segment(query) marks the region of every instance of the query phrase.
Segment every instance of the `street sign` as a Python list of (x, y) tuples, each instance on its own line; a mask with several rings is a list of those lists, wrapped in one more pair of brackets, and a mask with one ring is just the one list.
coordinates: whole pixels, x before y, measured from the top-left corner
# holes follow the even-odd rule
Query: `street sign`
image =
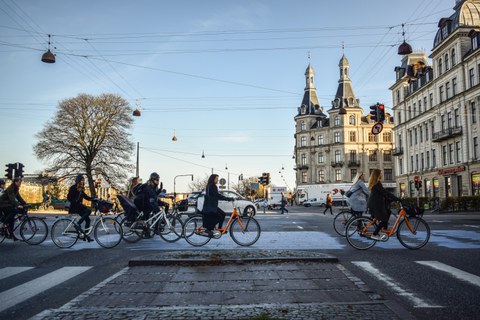
[(383, 124), (379, 122), (378, 122), (374, 124), (372, 128), (372, 134), (376, 135), (380, 133), (383, 129)]
[(227, 183), (226, 182), (225, 178), (221, 178), (219, 181), (220, 185), (223, 186)]

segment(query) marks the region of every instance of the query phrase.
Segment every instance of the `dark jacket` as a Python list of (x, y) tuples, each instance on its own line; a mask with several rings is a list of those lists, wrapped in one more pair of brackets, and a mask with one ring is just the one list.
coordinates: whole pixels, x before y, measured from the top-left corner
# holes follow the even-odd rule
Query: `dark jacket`
[(12, 184), (8, 187), (5, 190), (0, 197), (0, 208), (12, 208), (16, 209), (20, 204), (25, 205), (26, 203), (20, 195), (19, 190), (19, 189), (13, 181)]
[(385, 189), (384, 189), (383, 185), (379, 182), (372, 188), (368, 202), (368, 206), (371, 215), (375, 217), (376, 219), (384, 221), (388, 221), (390, 214), (390, 203), (394, 201), (400, 201), (401, 199), (396, 197)]
[(228, 197), (226, 197), (219, 193), (218, 190), (217, 186), (215, 184), (211, 184), (211, 185), (207, 187), (205, 197), (204, 203), (202, 211), (204, 213), (209, 213), (216, 212), (218, 207), (218, 202), (219, 200), (223, 200), (227, 201), (232, 200)]
[(67, 200), (70, 201), (69, 213), (82, 213), (86, 206), (82, 203), (84, 198), (85, 199), (92, 202), (93, 198), (86, 195), (84, 191), (78, 191), (77, 186), (76, 184), (70, 187), (69, 190), (67, 197)]
[(155, 214), (160, 211), (158, 204), (158, 196), (159, 190), (157, 186), (152, 185), (147, 182), (143, 184), (136, 188), (136, 194), (134, 202), (138, 210), (142, 211), (148, 215), (151, 211)]

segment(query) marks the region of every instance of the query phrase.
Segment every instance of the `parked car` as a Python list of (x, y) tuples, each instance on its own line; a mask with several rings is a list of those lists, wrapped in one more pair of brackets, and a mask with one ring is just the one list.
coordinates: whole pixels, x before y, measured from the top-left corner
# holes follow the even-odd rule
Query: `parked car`
[(324, 204), (324, 203), (321, 199), (317, 198), (306, 199), (302, 204), (306, 207), (317, 206), (323, 206)]
[[(234, 191), (228, 190), (219, 190), (219, 193), (227, 197), (234, 198), (235, 202), (234, 203), (236, 207), (240, 208), (241, 212), (240, 213), (244, 215), (255, 216), (256, 212), (255, 204), (251, 201), (243, 197)], [(219, 203), (219, 208), (223, 210), (227, 215), (231, 214), (233, 211), (233, 207), (232, 202), (220, 200)], [(203, 208), (204, 201), (205, 191), (203, 191), (197, 200), (197, 210), (201, 212)]]
[(188, 201), (188, 206), (196, 206), (197, 204), (197, 200), (200, 195), (203, 192), (199, 191), (195, 191), (190, 193), (187, 199)]

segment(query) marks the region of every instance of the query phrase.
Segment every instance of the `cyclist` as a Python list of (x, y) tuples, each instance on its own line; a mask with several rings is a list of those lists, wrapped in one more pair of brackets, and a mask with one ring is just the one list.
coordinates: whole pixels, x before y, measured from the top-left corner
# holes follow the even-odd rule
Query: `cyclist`
[[(219, 177), (217, 174), (213, 174), (209, 177), (205, 191), (205, 197), (204, 204), (202, 209), (203, 219), (203, 224), (206, 230), (207, 236), (213, 237), (214, 235), (213, 229), (217, 223), (221, 229), (226, 216), (226, 214), (223, 210), (218, 207), (218, 201), (221, 200), (230, 201), (234, 201), (234, 198), (226, 197), (219, 193), (217, 185)], [(219, 234), (219, 231), (215, 231), (215, 233)]]
[(81, 218), (78, 222), (78, 226), (76, 226), (77, 232), (81, 233), (84, 241), (86, 240), (89, 242), (94, 241), (87, 235), (85, 235), (85, 231), (81, 229), (81, 223), (85, 222), (85, 230), (89, 230), (91, 221), (90, 218), (91, 210), (82, 203), (84, 198), (85, 200), (92, 201), (97, 199), (89, 196), (84, 192), (85, 188), (85, 178), (80, 173), (75, 180), (75, 184), (70, 187), (68, 192), (67, 199), (71, 203), (68, 211), (70, 215), (71, 214), (75, 213), (80, 215)]
[(135, 193), (137, 189), (141, 184), (141, 179), (138, 177), (133, 177), (131, 181), (131, 183), (129, 189), (127, 193), (127, 198), (131, 200), (133, 200), (135, 197)]
[(355, 177), (352, 182), (353, 183), (349, 191), (352, 193), (350, 197), (347, 197), (347, 204), (350, 206), (352, 214), (356, 216), (361, 216), (367, 209), (367, 200), (370, 194), (370, 191), (366, 185), (365, 186), (364, 173), (360, 170)]
[(6, 184), (5, 180), (1, 179), (0, 180), (0, 196), (2, 195), (5, 189), (5, 184)]
[(164, 184), (160, 184), (160, 177), (158, 173), (155, 172), (151, 173), (150, 178), (147, 182), (136, 189), (136, 195), (134, 201), (134, 203), (138, 210), (143, 211), (145, 219), (147, 219), (151, 211), (155, 214), (159, 212), (160, 210), (158, 203), (158, 199), (159, 187), (161, 188)]
[(19, 192), (20, 187), (23, 179), (17, 177), (13, 179), (13, 182), (5, 190), (0, 197), (0, 211), (3, 211), (4, 215), (4, 222), (7, 226), (8, 233), (6, 237), (14, 241), (18, 240), (13, 233), (15, 215), (19, 213), (19, 210), (23, 210), (23, 206), (27, 204), (26, 203), (21, 196)]
[(370, 212), (375, 219), (379, 221), (374, 232), (371, 237), (371, 239), (378, 240), (384, 240), (386, 237), (386, 235), (378, 235), (382, 228), (388, 228), (388, 222), (391, 213), (390, 208), (390, 202), (397, 201), (401, 202), (401, 199), (395, 196), (383, 188), (381, 181), (382, 175), (382, 171), (378, 169), (374, 169), (370, 176), (368, 188), (372, 191), (368, 200), (368, 208)]

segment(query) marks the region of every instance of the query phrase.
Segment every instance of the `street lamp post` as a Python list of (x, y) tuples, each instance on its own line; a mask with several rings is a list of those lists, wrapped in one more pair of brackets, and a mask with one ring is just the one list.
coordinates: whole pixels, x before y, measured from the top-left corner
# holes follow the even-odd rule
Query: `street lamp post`
[(190, 176), (192, 181), (193, 181), (194, 177), (194, 175), (192, 174), (185, 174), (181, 175), (178, 175), (174, 177), (174, 201), (176, 201), (176, 179), (177, 177), (186, 176)]

